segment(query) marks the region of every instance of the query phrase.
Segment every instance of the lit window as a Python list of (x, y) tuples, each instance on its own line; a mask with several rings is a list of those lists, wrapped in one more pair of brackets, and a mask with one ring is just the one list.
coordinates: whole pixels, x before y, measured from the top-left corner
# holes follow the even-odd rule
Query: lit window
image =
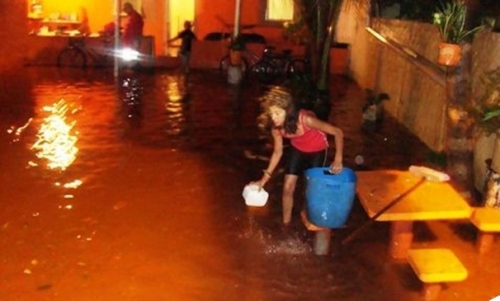
[(266, 21), (293, 20), (293, 14), (294, 0), (266, 0)]

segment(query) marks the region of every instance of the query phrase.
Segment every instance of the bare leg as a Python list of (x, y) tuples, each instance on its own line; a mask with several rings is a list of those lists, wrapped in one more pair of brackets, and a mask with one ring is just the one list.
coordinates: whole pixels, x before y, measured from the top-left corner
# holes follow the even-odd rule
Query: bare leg
[(283, 221), (284, 224), (289, 224), (291, 221), (292, 215), (292, 211), (294, 200), (293, 202), (294, 193), (298, 177), (298, 176), (290, 174), (286, 174), (284, 180), (283, 192), (282, 199)]

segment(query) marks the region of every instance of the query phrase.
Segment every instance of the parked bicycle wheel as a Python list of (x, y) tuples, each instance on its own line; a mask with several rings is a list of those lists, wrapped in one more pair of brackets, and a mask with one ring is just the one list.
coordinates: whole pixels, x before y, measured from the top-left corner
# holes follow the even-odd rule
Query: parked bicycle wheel
[(303, 59), (293, 59), (289, 67), (288, 71), (287, 71), (289, 76), (298, 75), (302, 75), (306, 74), (310, 72), (310, 65), (307, 60)]
[[(223, 57), (219, 63), (219, 71), (223, 74), (227, 74), (228, 67), (230, 63), (230, 60), (229, 55), (227, 55)], [(242, 58), (242, 72), (245, 73), (248, 69), (248, 63), (246, 59), (244, 58)]]
[(60, 52), (57, 58), (57, 67), (62, 67), (85, 68), (87, 65), (85, 53), (79, 49), (75, 48), (66, 48)]
[(270, 84), (276, 79), (277, 73), (276, 67), (274, 66), (270, 63), (263, 61), (257, 63), (253, 66), (251, 70), (251, 74), (260, 82), (264, 84)]

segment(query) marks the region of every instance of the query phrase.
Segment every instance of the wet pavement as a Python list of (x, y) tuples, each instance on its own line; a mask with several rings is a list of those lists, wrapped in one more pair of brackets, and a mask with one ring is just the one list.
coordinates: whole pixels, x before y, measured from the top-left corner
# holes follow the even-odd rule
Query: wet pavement
[[(194, 70), (188, 78), (171, 70), (125, 73), (116, 78), (107, 70), (60, 70), (53, 68), (29, 68), (2, 82), (0, 118), (0, 200), (2, 208), (0, 212), (0, 282), (1, 300), (129, 300), (133, 301), (194, 300), (420, 300), (420, 283), (405, 262), (392, 260), (387, 256), (388, 223), (376, 223), (349, 245), (340, 247), (339, 242), (368, 220), (357, 200), (345, 228), (334, 230), (331, 253), (325, 256), (314, 255), (312, 249), (314, 234), (306, 230), (298, 217), (302, 200), (298, 192), (292, 225), (282, 228), (280, 205), (281, 174), (277, 174), (266, 188), (271, 194), (267, 206), (259, 208), (247, 207), (241, 195), (244, 185), (259, 177), (269, 155), (266, 137), (258, 132), (255, 119), (259, 113), (258, 98), (266, 89), (254, 83), (246, 82), (236, 106), (223, 76), (216, 72)], [(329, 120), (345, 131), (345, 165), (355, 169), (406, 169), (412, 164), (431, 164), (435, 156), (403, 127), (387, 115), (378, 132), (361, 131), (361, 108), (365, 104), (364, 93), (356, 84), (341, 76), (331, 78), (332, 109)], [(474, 247), (476, 232), (469, 221), (416, 223), (414, 247), (446, 247), (453, 250), (469, 270), (468, 280), (447, 285), (438, 300), (488, 300), (500, 294), (497, 284), (500, 255), (495, 251), (480, 257)], [(362, 167), (354, 162), (360, 155), (364, 160)]]

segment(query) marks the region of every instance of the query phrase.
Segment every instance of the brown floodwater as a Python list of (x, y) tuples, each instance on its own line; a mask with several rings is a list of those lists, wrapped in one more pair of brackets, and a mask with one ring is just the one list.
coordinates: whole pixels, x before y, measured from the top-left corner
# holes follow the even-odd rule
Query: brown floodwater
[[(387, 255), (388, 224), (378, 222), (347, 246), (340, 247), (339, 241), (364, 223), (368, 219), (356, 201), (346, 227), (334, 230), (330, 255), (316, 256), (312, 249), (314, 234), (306, 230), (298, 217), (303, 196), (298, 190), (292, 225), (284, 229), (281, 224), (280, 192), (283, 176), (278, 173), (266, 188), (271, 193), (267, 205), (260, 208), (246, 207), (241, 194), (245, 184), (259, 177), (269, 155), (266, 138), (258, 132), (255, 120), (259, 111), (258, 98), (266, 89), (247, 81), (236, 103), (222, 76), (216, 72), (195, 70), (187, 77), (172, 70), (156, 70), (152, 72), (123, 72), (117, 78), (108, 70), (61, 70), (49, 67), (22, 69), (3, 79), (0, 114), (0, 227), (0, 300), (123, 301), (206, 300), (420, 300), (420, 283), (406, 263), (390, 260)], [(356, 169), (407, 168), (412, 164), (425, 164), (433, 157), (425, 146), (388, 116), (377, 132), (361, 131), (361, 109), (364, 104), (364, 92), (344, 76), (332, 76), (330, 121), (345, 131), (345, 165)], [(465, 282), (448, 284), (438, 300), (488, 300), (500, 294), (496, 281), (498, 277), (499, 251), (480, 259), (474, 248), (475, 231), (466, 221), (416, 224), (416, 246), (446, 245), (457, 253), (469, 270), (469, 277)], [(354, 164), (357, 155), (364, 158), (363, 166)]]

